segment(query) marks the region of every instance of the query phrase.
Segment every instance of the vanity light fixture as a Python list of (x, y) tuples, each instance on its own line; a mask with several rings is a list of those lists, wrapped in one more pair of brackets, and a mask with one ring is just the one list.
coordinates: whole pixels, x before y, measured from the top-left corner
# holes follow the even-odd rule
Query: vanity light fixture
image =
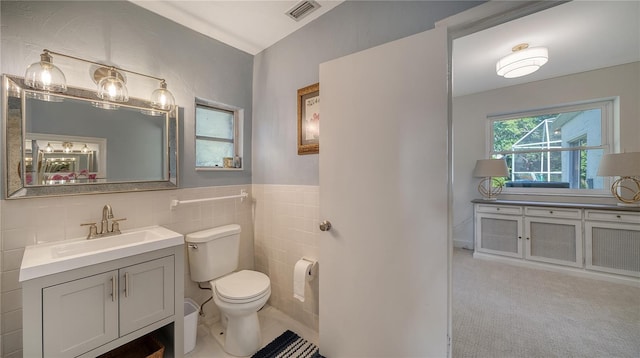
[[(93, 73), (93, 79), (97, 84), (97, 94), (100, 99), (111, 102), (127, 102), (129, 99), (128, 91), (126, 85), (126, 79), (123, 73), (127, 73), (149, 78), (160, 81), (160, 87), (153, 92), (150, 99), (151, 107), (162, 110), (172, 110), (175, 104), (175, 98), (167, 89), (167, 85), (165, 80), (161, 78), (100, 63), (44, 49), (41, 55), (41, 61), (35, 63), (29, 66), (25, 74), (25, 84), (31, 88), (53, 92), (65, 92), (67, 88), (65, 76), (60, 69), (53, 65), (52, 60), (52, 55), (60, 56), (75, 60), (93, 64), (99, 66)], [(104, 109), (116, 109), (106, 105)]]
[(45, 152), (50, 153), (51, 153), (55, 150), (54, 149), (49, 142), (45, 148)]
[(81, 148), (81, 152), (85, 154), (89, 152), (90, 150), (88, 146), (86, 145), (88, 144), (83, 144), (85, 145)]
[(66, 153), (71, 153), (73, 145), (71, 142), (64, 142), (62, 145), (63, 149), (64, 147), (63, 152)]
[(45, 50), (40, 56), (41, 60), (30, 65), (25, 72), (25, 84), (32, 88), (52, 92), (66, 92), (67, 88), (66, 79), (62, 71), (52, 63), (52, 58), (49, 51)]
[(473, 174), (474, 177), (483, 177), (478, 186), (478, 190), (485, 200), (496, 200), (496, 196), (502, 192), (502, 184), (493, 187), (492, 177), (505, 177), (509, 176), (508, 168), (504, 159), (482, 159), (477, 161)]
[(599, 176), (617, 176), (620, 177), (613, 182), (610, 190), (612, 194), (618, 201), (618, 206), (640, 206), (640, 152), (623, 153), (605, 154), (601, 159), (597, 174)]
[(94, 74), (94, 78), (98, 80), (97, 86), (98, 86), (97, 92), (98, 90), (97, 96), (101, 99), (114, 102), (127, 102), (129, 99), (128, 91), (125, 82), (124, 77), (114, 67), (108, 68), (98, 68)]
[(496, 64), (496, 73), (500, 76), (507, 78), (514, 78), (524, 76), (532, 73), (536, 71), (548, 61), (548, 52), (547, 48), (541, 47), (530, 48), (526, 42), (512, 47), (512, 53), (498, 60)]

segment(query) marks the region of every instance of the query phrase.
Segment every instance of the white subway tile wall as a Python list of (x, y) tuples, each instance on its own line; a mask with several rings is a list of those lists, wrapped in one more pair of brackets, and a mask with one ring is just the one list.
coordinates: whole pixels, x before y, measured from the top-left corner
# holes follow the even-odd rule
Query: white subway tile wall
[(319, 273), (314, 280), (306, 283), (304, 304), (293, 297), (293, 273), (295, 264), (300, 258), (305, 257), (318, 260), (320, 273), (322, 265), (319, 255), (319, 186), (273, 185), (253, 184), (253, 193), (255, 204), (255, 269), (270, 276), (272, 291), (269, 304), (318, 332)]
[[(84, 237), (88, 232), (86, 227), (80, 227), (81, 223), (101, 221), (102, 206), (111, 205), (116, 218), (127, 218), (120, 226), (124, 230), (154, 225), (161, 225), (180, 233), (185, 234), (217, 226), (235, 223), (242, 225), (240, 256), (240, 269), (254, 269), (254, 249), (253, 216), (251, 195), (252, 185), (236, 185), (148, 192), (107, 194), (14, 200), (1, 200), (0, 205), (1, 220), (0, 233), (1, 237), (0, 274), (0, 319), (1, 327), (0, 344), (2, 357), (22, 357), (22, 290), (17, 278), (25, 246), (39, 243), (66, 240)], [(239, 194), (244, 188), (251, 196), (242, 202), (238, 199), (232, 199), (181, 205), (171, 209), (170, 204), (173, 199), (186, 200), (225, 196)], [(211, 295), (210, 291), (201, 290), (189, 278), (188, 260), (185, 260), (185, 296), (190, 297), (201, 303)], [(216, 320), (219, 315), (214, 303), (205, 305), (205, 319)]]

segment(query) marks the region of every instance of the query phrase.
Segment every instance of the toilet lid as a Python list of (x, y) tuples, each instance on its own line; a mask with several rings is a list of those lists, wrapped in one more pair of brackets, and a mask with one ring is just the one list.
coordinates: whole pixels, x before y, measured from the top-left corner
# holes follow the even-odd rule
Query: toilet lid
[(217, 293), (224, 298), (236, 300), (248, 299), (261, 295), (269, 289), (270, 285), (270, 279), (264, 274), (259, 272), (247, 270), (243, 270), (224, 277), (216, 281), (215, 282), (215, 288)]

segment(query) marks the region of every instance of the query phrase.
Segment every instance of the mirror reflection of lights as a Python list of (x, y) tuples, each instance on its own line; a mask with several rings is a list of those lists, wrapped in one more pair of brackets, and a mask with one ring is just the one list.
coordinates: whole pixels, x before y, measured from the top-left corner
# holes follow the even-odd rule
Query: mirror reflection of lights
[(45, 151), (48, 153), (52, 153), (54, 150), (50, 143), (49, 142), (45, 148)]

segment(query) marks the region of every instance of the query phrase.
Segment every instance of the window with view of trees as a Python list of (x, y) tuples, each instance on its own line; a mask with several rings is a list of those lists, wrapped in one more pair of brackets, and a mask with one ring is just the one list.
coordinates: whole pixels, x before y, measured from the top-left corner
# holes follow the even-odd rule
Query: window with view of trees
[(507, 188), (546, 188), (555, 190), (562, 189), (605, 189), (605, 179), (596, 175), (602, 154), (609, 152), (611, 142), (612, 101), (604, 101), (575, 106), (557, 107), (549, 110), (515, 114), (490, 118), (490, 157), (495, 158), (505, 158), (510, 174), (505, 183)]

